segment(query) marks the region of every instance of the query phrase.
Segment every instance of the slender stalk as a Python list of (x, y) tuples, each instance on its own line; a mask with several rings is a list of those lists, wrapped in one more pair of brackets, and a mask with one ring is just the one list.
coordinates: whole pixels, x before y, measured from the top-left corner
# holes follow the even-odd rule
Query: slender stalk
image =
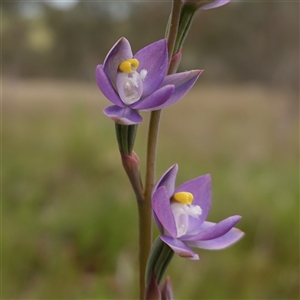
[(152, 222), (151, 218), (152, 214), (151, 207), (151, 202), (150, 205), (145, 201), (141, 202), (138, 202), (139, 224), (139, 273), (140, 299), (144, 299), (145, 291), (145, 276), (146, 268), (148, 257), (151, 247), (152, 241), (151, 236), (152, 238)]
[(156, 151), (158, 138), (158, 134), (161, 114), (161, 110), (156, 110), (158, 111), (153, 111), (151, 114), (149, 128), (148, 136), (147, 157), (147, 167), (145, 185), (145, 190), (144, 194), (145, 198), (145, 202), (150, 202), (151, 205), (151, 195), (154, 184), (155, 179), (156, 163)]
[[(140, 299), (144, 299), (145, 289), (145, 274), (148, 257), (152, 243), (152, 211), (151, 196), (155, 180), (156, 164), (156, 155), (158, 136), (161, 114), (161, 110), (158, 110), (151, 113), (148, 135), (147, 154), (146, 176), (145, 180), (144, 201), (138, 201), (139, 219), (139, 249), (140, 293)], [(172, 52), (175, 44), (180, 16), (181, 5), (182, 5), (180, 0), (173, 0), (171, 20), (168, 36), (168, 47), (169, 61), (171, 58)]]
[(159, 126), (160, 120), (161, 110), (151, 113), (149, 128), (148, 138), (147, 155), (147, 159), (146, 184), (144, 194), (144, 201), (138, 202), (139, 216), (139, 234), (140, 250), (139, 254), (140, 280), (140, 299), (144, 299), (145, 287), (145, 279), (146, 267), (149, 253), (151, 248), (152, 242), (152, 214), (151, 195), (154, 183), (155, 177), (156, 146), (157, 144)]

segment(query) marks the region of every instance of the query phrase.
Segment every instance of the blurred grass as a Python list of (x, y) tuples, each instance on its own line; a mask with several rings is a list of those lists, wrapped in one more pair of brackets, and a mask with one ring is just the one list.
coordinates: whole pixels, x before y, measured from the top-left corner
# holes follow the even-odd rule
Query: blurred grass
[[(126, 299), (137, 297), (137, 218), (134, 197), (121, 166), (114, 134), (114, 124), (102, 114), (102, 109), (108, 104), (95, 85), (76, 82), (30, 81), (13, 81), (3, 80), (3, 163), (2, 167), (3, 181), (2, 225), (3, 299)], [(171, 275), (176, 299), (299, 299), (299, 224), (298, 121), (296, 97), (290, 93), (252, 85), (238, 86), (203, 86), (199, 84), (184, 100), (163, 112), (157, 172), (158, 177), (175, 162), (179, 162), (178, 184), (201, 174), (211, 173), (213, 182), (213, 201), (209, 220), (216, 222), (230, 215), (239, 214), (244, 217), (237, 226), (246, 232), (244, 239), (231, 248), (218, 252), (199, 250), (201, 260), (197, 262), (175, 257), (166, 273)], [(140, 125), (135, 149), (142, 161), (141, 169), (144, 174), (145, 148), (148, 114), (143, 114), (145, 122)]]

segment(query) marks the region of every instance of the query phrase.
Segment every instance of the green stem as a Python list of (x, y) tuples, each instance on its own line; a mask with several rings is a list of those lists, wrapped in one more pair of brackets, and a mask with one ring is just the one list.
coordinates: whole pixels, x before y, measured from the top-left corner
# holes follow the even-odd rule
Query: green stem
[(139, 224), (139, 273), (140, 299), (144, 299), (145, 289), (145, 280), (146, 266), (152, 242), (152, 225), (151, 218), (152, 214), (151, 207), (151, 202), (150, 205), (145, 201), (141, 201), (143, 202), (138, 202)]
[(144, 201), (138, 202), (139, 216), (139, 233), (140, 251), (139, 255), (140, 271), (140, 299), (143, 299), (145, 291), (145, 279), (146, 267), (149, 253), (151, 248), (152, 242), (152, 211), (151, 196), (154, 183), (155, 179), (155, 171), (156, 151), (160, 118), (161, 110), (151, 112), (148, 137), (147, 156), (146, 178), (145, 182)]

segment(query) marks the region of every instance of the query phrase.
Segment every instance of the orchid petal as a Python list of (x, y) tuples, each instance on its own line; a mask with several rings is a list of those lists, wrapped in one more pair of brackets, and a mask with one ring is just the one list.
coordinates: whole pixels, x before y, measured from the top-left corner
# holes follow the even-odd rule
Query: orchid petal
[(206, 221), (200, 226), (199, 233), (195, 233), (192, 235), (183, 237), (182, 240), (198, 241), (202, 240), (200, 241), (215, 239), (222, 236), (232, 229), (237, 223), (241, 218), (241, 216), (232, 216), (225, 219), (216, 224), (216, 223)]
[(209, 240), (201, 241), (185, 241), (188, 246), (192, 247), (203, 248), (201, 249), (217, 250), (222, 249), (232, 245), (243, 237), (244, 233), (240, 230), (236, 228), (233, 228), (225, 234), (217, 238)]
[(114, 106), (110, 106), (105, 108), (103, 111), (105, 115), (106, 115), (119, 124), (126, 125), (139, 124), (142, 120), (142, 118), (137, 111), (131, 109), (127, 107), (123, 108), (115, 105)]
[(182, 257), (188, 258), (192, 260), (199, 260), (199, 256), (191, 249), (184, 243), (180, 240), (169, 236), (161, 235), (160, 237), (163, 242), (164, 242), (172, 248), (174, 252), (175, 252), (181, 256)]
[(168, 84), (174, 84), (175, 88), (174, 92), (167, 102), (166, 102), (157, 108), (161, 109), (169, 106), (175, 103), (181, 99), (191, 88), (194, 84), (200, 75), (203, 71), (204, 70), (195, 70), (186, 72), (180, 73), (178, 73), (166, 76), (162, 84), (162, 86), (164, 86)]
[(169, 198), (173, 195), (175, 188), (175, 183), (178, 170), (178, 166), (179, 165), (175, 164), (171, 167), (163, 174), (154, 187), (153, 191), (154, 191), (160, 187), (163, 186), (165, 186), (168, 192)]
[(229, 0), (217, 0), (211, 3), (206, 4), (202, 6), (201, 5), (201, 9), (205, 10), (219, 7), (224, 5), (228, 3), (229, 2), (231, 1)]
[(154, 92), (161, 84), (163, 80), (166, 75), (168, 65), (168, 61), (167, 44), (165, 39), (162, 39), (147, 46), (138, 51), (134, 56), (139, 62), (139, 66), (137, 70), (139, 73), (142, 69), (148, 71), (144, 80), (144, 87), (142, 97), (146, 97)]
[(111, 49), (107, 55), (104, 61), (103, 67), (104, 71), (107, 75), (110, 80), (112, 85), (116, 88), (116, 78), (118, 70), (120, 63), (128, 59), (132, 58), (133, 54), (132, 55), (131, 47), (129, 42), (126, 38), (122, 37), (116, 43)]
[(113, 103), (121, 107), (124, 107), (124, 105), (119, 96), (116, 92), (111, 83), (104, 70), (102, 65), (98, 65), (96, 69), (96, 80), (99, 88), (107, 99), (111, 101)]
[[(155, 215), (159, 221), (163, 227), (171, 236), (176, 237), (177, 235), (177, 230), (176, 225), (170, 204), (170, 198), (167, 190), (165, 186), (162, 186), (154, 192), (152, 199), (152, 204)], [(160, 225), (158, 229), (161, 229)]]
[(138, 101), (130, 106), (130, 108), (141, 110), (153, 110), (157, 107), (166, 102), (171, 97), (174, 90), (174, 85), (167, 85), (157, 90), (149, 96), (145, 98)]
[(175, 193), (180, 192), (189, 192), (193, 194), (194, 198), (192, 204), (200, 206), (202, 210), (202, 214), (197, 218), (189, 217), (189, 224), (188, 233), (198, 229), (200, 226), (206, 219), (210, 209), (211, 201), (211, 179), (209, 174), (207, 174), (186, 182), (179, 186), (175, 191)]

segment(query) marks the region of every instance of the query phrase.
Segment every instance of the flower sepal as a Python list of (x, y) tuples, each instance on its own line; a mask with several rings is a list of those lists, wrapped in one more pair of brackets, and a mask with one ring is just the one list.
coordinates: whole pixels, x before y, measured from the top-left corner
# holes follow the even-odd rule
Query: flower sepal
[(200, 9), (205, 10), (219, 7), (224, 5), (231, 1), (229, 0), (184, 0), (184, 5), (187, 5), (194, 8), (196, 10), (200, 8)]

